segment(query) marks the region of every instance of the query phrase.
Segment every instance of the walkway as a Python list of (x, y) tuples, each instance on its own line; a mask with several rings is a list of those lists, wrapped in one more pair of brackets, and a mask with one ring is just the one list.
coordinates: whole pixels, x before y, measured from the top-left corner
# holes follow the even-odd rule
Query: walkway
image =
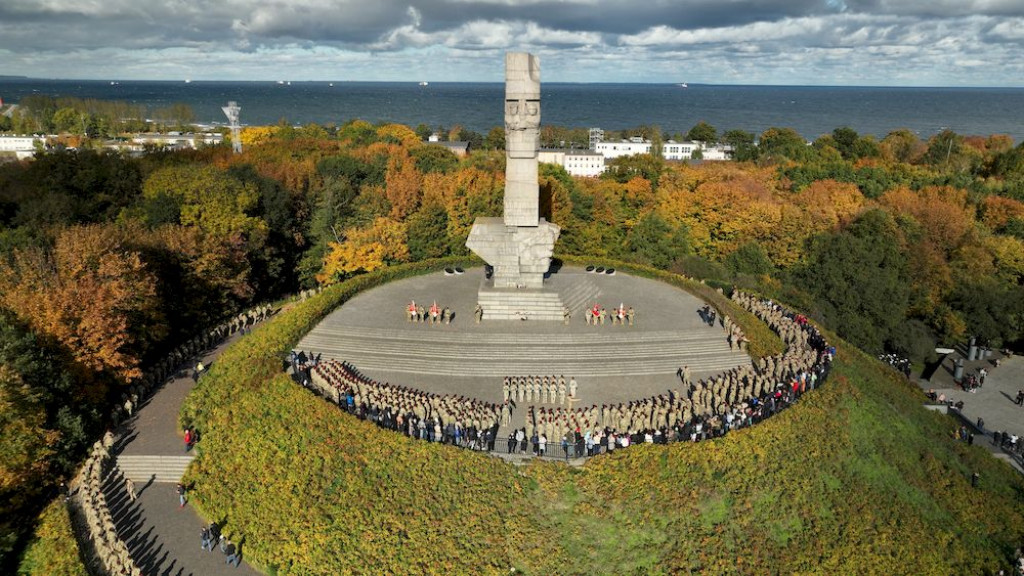
[[(983, 446), (992, 451), (995, 457), (1002, 459), (1024, 473), (1024, 469), (1007, 455), (992, 445), (992, 435), (996, 430), (1024, 437), (1024, 408), (1015, 404), (1017, 391), (1024, 388), (1024, 357), (1018, 356), (1005, 357), (995, 351), (989, 359), (968, 362), (959, 349), (947, 357), (929, 380), (919, 379), (919, 385), (925, 390), (934, 389), (937, 395), (942, 393), (951, 402), (964, 401), (962, 413), (967, 422), (976, 424), (979, 418), (984, 419), (984, 430), (975, 430), (975, 444)], [(956, 359), (964, 358), (964, 375), (977, 375), (979, 369), (985, 368), (988, 374), (984, 385), (973, 392), (966, 392), (954, 382), (953, 375)], [(995, 367), (995, 358), (1000, 360), (999, 368)], [(978, 437), (979, 432), (984, 434), (984, 438)]]
[[(156, 391), (120, 430), (114, 453), (119, 466), (107, 478), (104, 489), (119, 535), (126, 543), (133, 558), (146, 575), (179, 576), (256, 575), (260, 573), (244, 562), (237, 568), (225, 564), (225, 555), (216, 549), (212, 552), (200, 550), (200, 530), (207, 523), (197, 515), (191, 506), (179, 509), (176, 484), (193, 456), (184, 452), (183, 436), (177, 429), (177, 416), (182, 403), (194, 384), (187, 369), (183, 371)], [(236, 336), (203, 355), (203, 363), (209, 366)], [(123, 474), (132, 478), (139, 498), (134, 502), (128, 502)]]

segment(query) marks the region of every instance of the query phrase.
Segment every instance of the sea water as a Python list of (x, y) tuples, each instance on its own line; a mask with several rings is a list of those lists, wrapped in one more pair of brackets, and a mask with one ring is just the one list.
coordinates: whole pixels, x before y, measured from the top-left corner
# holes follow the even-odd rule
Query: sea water
[[(658, 126), (664, 134), (684, 133), (701, 120), (720, 130), (739, 129), (758, 134), (770, 126), (792, 128), (810, 140), (844, 125), (879, 138), (896, 129), (907, 128), (925, 139), (947, 128), (963, 135), (1009, 134), (1017, 144), (1024, 140), (1024, 88), (932, 88), (691, 85), (684, 87), (674, 84), (591, 84), (543, 82), (542, 86), (542, 124), (615, 130), (645, 125)], [(0, 78), (0, 97), (9, 104), (31, 94), (127, 101), (146, 106), (150, 111), (179, 102), (191, 105), (199, 123), (225, 123), (221, 107), (231, 100), (239, 102), (243, 125), (327, 123), (341, 124), (352, 119), (450, 128), (457, 125), (483, 133), (503, 123), (504, 86), (500, 83), (431, 83), (423, 87), (417, 82), (327, 82), (115, 81), (52, 80)]]

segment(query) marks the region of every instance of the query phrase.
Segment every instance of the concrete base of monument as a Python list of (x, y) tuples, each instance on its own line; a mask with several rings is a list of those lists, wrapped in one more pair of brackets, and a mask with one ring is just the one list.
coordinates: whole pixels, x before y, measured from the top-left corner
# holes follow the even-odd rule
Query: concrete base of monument
[[(371, 378), (438, 393), (466, 395), (489, 401), (500, 401), (503, 377), (518, 375), (562, 375), (578, 379), (580, 405), (632, 400), (680, 388), (676, 370), (688, 365), (694, 378), (702, 378), (751, 361), (746, 353), (730, 349), (722, 326), (708, 327), (698, 315), (702, 300), (671, 285), (618, 272), (613, 276), (589, 273), (579, 268), (564, 267), (544, 280), (548, 290), (555, 293), (572, 313), (571, 321), (495, 320), (476, 323), (473, 315), (484, 274), (483, 268), (469, 269), (465, 274), (448, 276), (442, 272), (396, 281), (358, 295), (333, 312), (299, 342), (296, 348), (349, 362)], [(622, 304), (636, 310), (635, 325), (587, 325), (584, 311), (596, 303), (610, 311)], [(455, 311), (451, 324), (410, 323), (405, 309), (412, 300), (428, 310), (433, 302)]]
[(562, 322), (564, 318), (564, 305), (559, 293), (552, 289), (527, 289), (495, 288), (492, 281), (485, 279), (481, 284), (478, 294), (478, 302), (483, 310), (483, 322), (489, 322), (500, 320), (537, 321), (555, 321)]

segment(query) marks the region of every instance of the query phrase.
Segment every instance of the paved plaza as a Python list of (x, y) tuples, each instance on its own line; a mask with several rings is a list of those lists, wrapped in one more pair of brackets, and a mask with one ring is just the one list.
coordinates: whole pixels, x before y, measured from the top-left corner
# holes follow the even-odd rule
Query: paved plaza
[[(697, 314), (704, 302), (685, 291), (657, 281), (617, 273), (612, 275), (589, 273), (580, 268), (565, 268), (550, 276), (548, 286), (559, 293), (572, 314), (571, 323), (522, 320), (492, 320), (475, 323), (473, 314), (484, 268), (474, 268), (459, 276), (441, 272), (398, 281), (360, 294), (328, 316), (296, 346), (302, 350), (349, 362), (371, 378), (440, 393), (472, 396), (487, 401), (501, 401), (503, 377), (517, 375), (562, 375), (578, 379), (580, 405), (629, 401), (678, 388), (677, 369), (689, 365), (694, 378), (703, 378), (751, 361), (747, 353), (730, 349), (722, 326), (708, 327)], [(596, 303), (610, 310), (623, 304), (636, 310), (636, 325), (587, 325), (583, 311)], [(428, 309), (434, 303), (452, 308), (456, 319), (449, 326), (408, 322), (405, 309), (412, 300)]]
[[(1018, 390), (1024, 389), (1024, 357), (1018, 355), (1006, 357), (995, 352), (991, 358), (969, 362), (959, 348), (947, 357), (929, 380), (919, 379), (918, 384), (925, 390), (934, 390), (936, 394), (943, 394), (950, 402), (964, 401), (962, 413), (969, 422), (976, 424), (979, 418), (983, 419), (985, 439), (975, 441), (992, 449), (991, 438), (993, 432), (1000, 431), (1024, 437), (1024, 407), (1016, 405), (1015, 401)], [(964, 359), (964, 375), (977, 375), (979, 370), (983, 368), (988, 372), (984, 385), (971, 392), (964, 391), (954, 380), (953, 375), (957, 359)], [(1001, 452), (993, 450), (996, 456), (1002, 457)], [(999, 367), (994, 365), (998, 357)]]

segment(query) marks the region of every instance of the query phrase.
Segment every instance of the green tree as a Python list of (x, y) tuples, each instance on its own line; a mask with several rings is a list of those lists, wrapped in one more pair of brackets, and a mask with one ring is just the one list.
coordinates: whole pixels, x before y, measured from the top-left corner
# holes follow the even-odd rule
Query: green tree
[(413, 149), (409, 154), (414, 158), (416, 168), (421, 174), (436, 173), (440, 173), (445, 174), (449, 173), (458, 167), (459, 159), (453, 152), (443, 146), (437, 145), (424, 145)]
[(737, 129), (726, 131), (723, 137), (723, 142), (732, 149), (732, 159), (741, 162), (757, 160), (759, 154), (759, 150), (755, 143), (755, 137), (752, 133)]
[(717, 130), (711, 125), (704, 121), (700, 121), (687, 132), (686, 137), (687, 140), (695, 141), (705, 143), (716, 143), (718, 138)]
[(887, 340), (892, 339), (904, 321), (911, 292), (908, 276), (907, 256), (902, 252), (898, 230), (894, 221), (885, 211), (878, 209), (864, 213), (846, 231), (817, 237), (810, 248), (807, 265), (797, 271), (793, 278), (794, 285), (803, 287), (814, 299), (824, 320), (830, 328), (867, 351), (881, 353)]
[(664, 169), (664, 160), (652, 154), (636, 154), (638, 155), (621, 156), (607, 161), (607, 168), (600, 178), (615, 180), (620, 183), (625, 183), (637, 176), (641, 176), (651, 182), (652, 188), (656, 189), (659, 180)]
[(812, 155), (813, 150), (802, 136), (791, 128), (770, 127), (762, 133), (758, 145), (760, 159), (777, 160), (786, 159), (800, 162), (809, 160)]
[(506, 145), (505, 141), (506, 139), (505, 131), (503, 127), (493, 127), (488, 133), (484, 141), (484, 148), (490, 150), (504, 150)]
[(626, 259), (666, 270), (682, 257), (691, 252), (687, 231), (685, 227), (681, 226), (674, 229), (660, 216), (655, 212), (649, 212), (640, 219), (636, 226), (631, 229), (626, 238)]
[(445, 256), (448, 252), (449, 240), (447, 235), (448, 221), (448, 215), (444, 206), (439, 202), (430, 201), (425, 203), (407, 219), (408, 248), (412, 261)]
[(733, 273), (740, 274), (762, 275), (774, 273), (775, 268), (763, 246), (755, 240), (744, 244), (726, 257), (724, 263)]

